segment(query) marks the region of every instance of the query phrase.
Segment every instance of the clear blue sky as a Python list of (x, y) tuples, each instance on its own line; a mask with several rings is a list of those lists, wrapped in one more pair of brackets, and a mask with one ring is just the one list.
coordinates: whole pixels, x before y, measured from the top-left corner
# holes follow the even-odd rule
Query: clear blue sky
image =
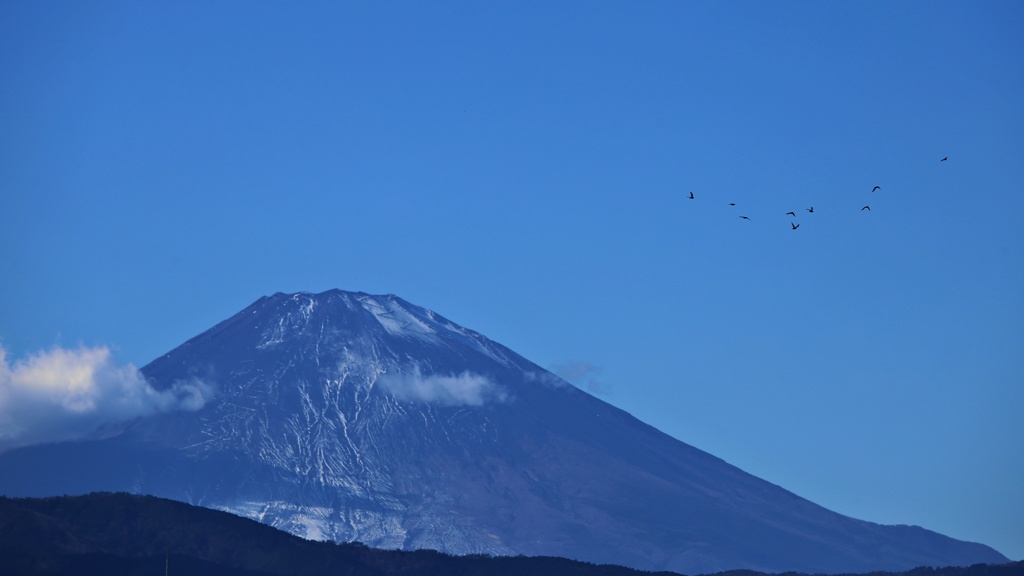
[(666, 432), (836, 511), (875, 522), (917, 524), (959, 538), (988, 543), (1015, 560), (1024, 558), (1024, 37), (1024, 4), (1017, 2), (605, 2), (30, 2), (0, 2), (0, 340), (10, 362), (52, 347), (111, 346), (120, 362), (141, 366), (266, 294), (336, 288), (396, 294), (491, 337)]

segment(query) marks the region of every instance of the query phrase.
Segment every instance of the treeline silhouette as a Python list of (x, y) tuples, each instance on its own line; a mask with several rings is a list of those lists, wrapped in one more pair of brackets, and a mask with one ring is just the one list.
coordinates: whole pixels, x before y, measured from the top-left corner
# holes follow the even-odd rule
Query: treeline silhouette
[[(484, 555), (454, 556), (433, 551), (393, 551), (374, 549), (358, 543), (338, 544), (305, 540), (249, 519), (222, 512), (155, 497), (116, 493), (96, 493), (83, 496), (40, 498), (0, 498), (0, 576), (45, 575), (96, 575), (151, 576), (165, 573), (195, 576), (413, 576), (502, 576), (523, 575), (548, 576), (671, 576), (666, 572), (655, 573), (551, 557), (495, 557)], [(1024, 576), (1024, 562), (1002, 565), (980, 565), (963, 568), (922, 568), (907, 572), (902, 576)], [(752, 571), (731, 571), (719, 576), (765, 576)]]

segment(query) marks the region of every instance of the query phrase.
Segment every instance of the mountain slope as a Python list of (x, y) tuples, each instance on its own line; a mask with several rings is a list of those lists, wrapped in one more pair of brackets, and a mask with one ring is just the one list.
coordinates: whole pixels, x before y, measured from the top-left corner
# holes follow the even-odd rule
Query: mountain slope
[[(556, 555), (596, 562), (691, 573), (743, 568), (771, 571), (852, 572), (1007, 561), (986, 546), (958, 541), (916, 527), (876, 525), (835, 514), (666, 435), (570, 385), (497, 343), (397, 297), (331, 291), (320, 294), (279, 294), (262, 299), (142, 369), (157, 389), (171, 389), (176, 382), (198, 379), (216, 386), (218, 397), (199, 412), (166, 414), (139, 420), (94, 441), (25, 448), (0, 455), (0, 493), (32, 496), (99, 490), (127, 490), (154, 494), (237, 513), (312, 539), (355, 540), (386, 548), (429, 548), (456, 553)], [(54, 472), (43, 481), (34, 472), (43, 466)]]

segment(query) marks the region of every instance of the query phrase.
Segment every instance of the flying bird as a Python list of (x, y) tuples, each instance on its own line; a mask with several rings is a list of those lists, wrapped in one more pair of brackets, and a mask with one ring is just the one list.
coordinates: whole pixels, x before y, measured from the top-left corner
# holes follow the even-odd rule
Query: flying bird
[(735, 206), (736, 204), (731, 202), (730, 201), (729, 206)]
[(866, 205), (861, 208), (861, 211), (867, 210), (869, 211), (871, 210), (870, 206)]
[(741, 219), (747, 220), (751, 219), (747, 216), (740, 216)]
[(874, 192), (880, 189), (880, 186), (876, 185), (872, 190), (872, 192)]
[(800, 224), (795, 224), (791, 222), (792, 231), (793, 230), (797, 230), (795, 229), (799, 228)]
[(689, 199), (694, 199), (694, 195), (692, 191), (689, 194)]
[(940, 162), (944, 162), (948, 160), (948, 155), (947, 157), (943, 157), (940, 161)]
[(790, 211), (785, 214), (788, 215), (795, 217), (796, 216), (795, 212), (791, 211)]
[(815, 208), (811, 207), (807, 209), (806, 209), (809, 213), (813, 213)]

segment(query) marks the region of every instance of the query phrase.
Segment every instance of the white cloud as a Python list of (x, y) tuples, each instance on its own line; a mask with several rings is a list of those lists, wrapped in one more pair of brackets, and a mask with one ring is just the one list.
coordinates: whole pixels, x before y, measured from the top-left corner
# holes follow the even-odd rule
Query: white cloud
[(593, 394), (603, 395), (608, 392), (607, 387), (602, 382), (599, 377), (602, 370), (599, 366), (583, 362), (563, 362), (549, 367), (552, 372), (565, 380), (570, 382), (579, 388), (584, 389)]
[(524, 373), (524, 379), (528, 382), (537, 382), (552, 388), (558, 388), (571, 387), (572, 385), (565, 379), (549, 371), (530, 371)]
[(0, 347), (0, 451), (25, 445), (83, 438), (101, 426), (155, 413), (180, 410), (193, 411), (202, 408), (213, 395), (211, 386), (199, 381), (177, 382), (168, 390), (159, 391), (153, 388), (135, 366), (129, 364), (119, 365), (112, 359), (110, 349), (103, 347), (68, 349), (57, 348), (35, 354), (24, 360), (8, 363), (6, 350)]
[(507, 393), (503, 388), (483, 376), (466, 371), (458, 375), (422, 375), (418, 366), (412, 373), (384, 374), (378, 378), (377, 383), (393, 396), (401, 400), (425, 402), (449, 406), (457, 406), (461, 405), (480, 406), (487, 402), (504, 402), (507, 398)]

